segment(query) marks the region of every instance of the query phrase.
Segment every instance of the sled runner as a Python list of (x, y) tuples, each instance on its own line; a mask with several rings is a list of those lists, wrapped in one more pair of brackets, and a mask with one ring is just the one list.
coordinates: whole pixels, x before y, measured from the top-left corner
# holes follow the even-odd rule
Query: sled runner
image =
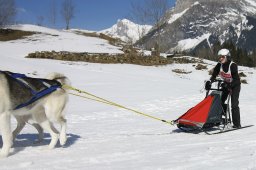
[(205, 132), (214, 130), (218, 129), (219, 130), (224, 130), (228, 124), (231, 124), (232, 122), (230, 114), (229, 104), (230, 98), (230, 93), (228, 96), (227, 104), (222, 105), (221, 98), (222, 93), (223, 89), (221, 87), (221, 83), (225, 83), (221, 80), (217, 80), (216, 79), (215, 84), (217, 84), (217, 88), (211, 88), (207, 90), (205, 99), (203, 100), (195, 106), (187, 111), (187, 112), (174, 121), (179, 129), (180, 129), (187, 132), (198, 132), (203, 131)]
[(58, 81), (54, 80), (42, 79), (28, 77), (24, 74), (14, 73), (7, 71), (0, 71), (0, 72), (5, 74), (5, 75), (10, 77), (15, 80), (17, 84), (23, 88), (24, 88), (30, 92), (30, 97), (29, 99), (25, 99), (18, 105), (13, 109), (15, 110), (20, 109), (33, 103), (39, 99), (51, 93), (61, 87), (61, 85)]
[(255, 125), (245, 125), (247, 126), (243, 126), (240, 128), (231, 128), (225, 129), (215, 132), (211, 133), (207, 133), (206, 131), (206, 133), (210, 135), (220, 134), (233, 131), (240, 130), (246, 128), (252, 127)]

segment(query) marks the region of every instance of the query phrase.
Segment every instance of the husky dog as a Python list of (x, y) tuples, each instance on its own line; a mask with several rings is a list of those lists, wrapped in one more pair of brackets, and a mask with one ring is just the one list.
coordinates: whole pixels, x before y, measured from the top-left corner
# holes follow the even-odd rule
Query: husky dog
[[(30, 90), (21, 85), (13, 78), (6, 73), (0, 72), (0, 97), (1, 95), (0, 104), (0, 130), (2, 134), (2, 138), (3, 144), (1, 152), (0, 151), (1, 156), (8, 156), (13, 140), (13, 135), (15, 135), (14, 137), (21, 131), (25, 124), (24, 123), (31, 119), (37, 123), (33, 125), (38, 129), (39, 135), (39, 140), (42, 139), (43, 130), (49, 132), (51, 137), (51, 143), (47, 146), (51, 149), (54, 148), (59, 138), (61, 146), (65, 144), (67, 139), (66, 134), (66, 120), (64, 117), (63, 111), (65, 107), (68, 100), (68, 95), (66, 90), (62, 88), (59, 88), (51, 93), (39, 99), (28, 105), (18, 109), (14, 109), (19, 105), (27, 101), (33, 97)], [(47, 76), (49, 83), (52, 81), (57, 81), (62, 85), (66, 84), (70, 84), (68, 78), (61, 74), (57, 73), (53, 73)], [(27, 80), (31, 85), (37, 89), (41, 89), (42, 83), (39, 83), (37, 79), (29, 78)], [(11, 129), (10, 117), (11, 115), (15, 116), (18, 122), (17, 127), (12, 134)], [(61, 125), (60, 134), (58, 132), (53, 126), (54, 121)]]

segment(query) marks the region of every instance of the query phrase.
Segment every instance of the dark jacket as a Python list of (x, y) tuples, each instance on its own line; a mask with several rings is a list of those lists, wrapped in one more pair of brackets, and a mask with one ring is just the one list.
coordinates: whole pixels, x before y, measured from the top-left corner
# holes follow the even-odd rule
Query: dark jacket
[[(230, 68), (231, 69), (231, 73), (232, 77), (233, 80), (231, 84), (231, 88), (233, 88), (237, 86), (240, 86), (241, 83), (240, 78), (238, 74), (238, 67), (236, 63), (233, 63)], [(215, 67), (212, 75), (210, 79), (212, 81), (216, 79), (216, 78), (219, 74), (221, 66), (221, 63), (218, 63)], [(232, 61), (227, 61), (226, 63), (222, 64), (223, 68), (222, 68), (224, 72), (227, 72), (229, 68), (229, 66), (231, 62)]]

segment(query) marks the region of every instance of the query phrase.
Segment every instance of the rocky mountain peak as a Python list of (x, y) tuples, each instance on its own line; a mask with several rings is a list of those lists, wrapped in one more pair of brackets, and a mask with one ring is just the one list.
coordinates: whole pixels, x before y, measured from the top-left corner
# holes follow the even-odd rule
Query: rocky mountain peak
[(256, 44), (252, 47), (247, 45), (246, 40), (252, 37), (256, 38), (256, 34), (253, 33), (256, 30), (254, 21), (256, 14), (256, 0), (177, 0), (175, 7), (168, 11), (161, 21), (160, 27), (155, 27), (144, 37), (138, 42), (138, 45), (143, 46), (149, 50), (157, 41), (162, 52), (186, 51), (196, 49), (203, 41), (207, 43), (203, 47), (209, 47), (219, 41), (222, 43), (232, 40), (234, 44), (239, 46), (248, 50), (252, 50), (252, 48), (256, 48)]

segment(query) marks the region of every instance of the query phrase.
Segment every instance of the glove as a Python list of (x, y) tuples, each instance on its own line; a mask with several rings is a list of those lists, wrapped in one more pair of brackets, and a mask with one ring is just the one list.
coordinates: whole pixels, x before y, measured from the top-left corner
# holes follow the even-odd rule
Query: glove
[(223, 82), (221, 85), (222, 89), (229, 90), (231, 90), (231, 84), (229, 83)]
[(211, 84), (212, 84), (210, 80), (208, 80), (207, 82), (206, 80), (205, 86), (205, 90), (210, 90), (211, 88)]

